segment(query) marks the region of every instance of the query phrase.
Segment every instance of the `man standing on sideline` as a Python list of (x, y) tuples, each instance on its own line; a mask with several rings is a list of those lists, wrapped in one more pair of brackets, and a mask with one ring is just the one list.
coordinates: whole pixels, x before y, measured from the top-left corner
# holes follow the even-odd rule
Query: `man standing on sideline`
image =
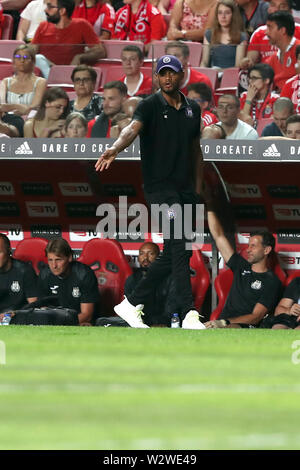
[[(202, 181), (202, 155), (200, 147), (200, 124), (201, 114), (198, 104), (184, 96), (179, 89), (184, 74), (182, 64), (175, 56), (165, 55), (158, 59), (156, 73), (160, 89), (157, 93), (143, 100), (137, 107), (131, 123), (123, 129), (118, 139), (100, 157), (94, 166), (98, 172), (108, 169), (120, 151), (129, 146), (139, 134), (140, 138), (142, 171), (143, 173), (145, 197), (150, 208), (153, 204), (164, 205), (162, 216), (169, 224), (169, 233), (164, 235), (164, 248), (162, 254), (150, 265), (146, 275), (139, 283), (134, 292), (115, 307), (115, 312), (132, 327), (143, 328), (147, 327), (141, 318), (144, 301), (156, 288), (167, 275), (172, 274), (176, 288), (177, 300), (183, 318), (182, 327), (188, 329), (205, 329), (204, 325), (199, 320), (199, 315), (194, 307), (190, 277), (189, 261), (192, 251), (187, 249), (185, 236), (178, 237), (175, 223), (177, 216), (181, 216), (171, 206), (175, 205), (182, 210), (181, 227), (183, 227), (185, 204), (196, 206), (197, 198), (195, 191), (200, 192)], [(193, 175), (197, 176), (197, 182), (193, 181)]]

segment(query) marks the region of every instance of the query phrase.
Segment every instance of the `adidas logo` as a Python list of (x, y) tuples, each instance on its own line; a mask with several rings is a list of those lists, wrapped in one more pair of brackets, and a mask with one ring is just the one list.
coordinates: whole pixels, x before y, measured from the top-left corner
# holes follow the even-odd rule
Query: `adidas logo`
[(25, 155), (31, 154), (33, 153), (29, 145), (26, 141), (18, 147), (15, 151), (15, 154), (18, 155)]
[(281, 155), (281, 154), (278, 150), (275, 144), (272, 144), (271, 146), (266, 149), (263, 153), (263, 156), (266, 157), (280, 157)]

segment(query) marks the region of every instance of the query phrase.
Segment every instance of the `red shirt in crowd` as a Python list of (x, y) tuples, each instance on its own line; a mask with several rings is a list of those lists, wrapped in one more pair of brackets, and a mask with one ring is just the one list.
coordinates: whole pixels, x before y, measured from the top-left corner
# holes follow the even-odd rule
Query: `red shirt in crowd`
[(93, 28), (87, 20), (78, 18), (72, 20), (66, 28), (59, 29), (53, 24), (46, 21), (41, 22), (31, 43), (39, 45), (39, 53), (44, 55), (49, 60), (55, 64), (60, 65), (69, 65), (76, 54), (83, 54), (85, 45), (93, 46), (98, 45), (100, 41)]
[(186, 96), (188, 92), (187, 88), (189, 84), (200, 82), (207, 84), (212, 90), (212, 84), (210, 80), (207, 76), (196, 70), (191, 67), (189, 67), (187, 71), (187, 75), (185, 80), (183, 84), (181, 85), (180, 90)]
[[(141, 71), (140, 76), (140, 80), (135, 91), (131, 93), (128, 92), (128, 96), (149, 95), (152, 93), (152, 78), (148, 76), (144, 75)], [(124, 76), (117, 80), (119, 80), (123, 82), (127, 85), (126, 76), (125, 74)]]
[[(251, 107), (251, 116), (253, 121), (257, 121), (262, 118), (270, 118), (273, 113), (273, 106), (275, 102), (279, 97), (279, 94), (273, 91), (271, 91), (264, 100), (259, 100), (253, 103)], [(240, 109), (242, 110), (244, 107), (247, 95), (247, 90), (241, 94), (240, 101)]]
[(295, 67), (296, 61), (295, 50), (300, 41), (293, 37), (284, 55), (283, 62), (279, 61), (280, 51), (277, 52), (270, 56), (266, 61), (273, 69), (275, 74), (274, 79), (274, 87), (281, 91), (283, 87), (287, 80), (295, 75)]
[(108, 31), (112, 35), (114, 31), (115, 21), (115, 16), (116, 16), (114, 8), (110, 4), (106, 3), (97, 2), (94, 6), (87, 8), (85, 0), (82, 0), (75, 8), (73, 13), (72, 18), (83, 18), (87, 20), (94, 28), (94, 30), (99, 37), (102, 31)]
[(215, 123), (219, 122), (219, 120), (216, 115), (207, 110), (204, 110), (201, 115), (201, 117), (203, 124), (204, 127), (208, 126)]
[(287, 80), (287, 81), (283, 87), (280, 96), (289, 98), (293, 102), (295, 110), (295, 113), (299, 114), (300, 112), (300, 75), (296, 75)]
[(131, 9), (131, 5), (126, 5), (118, 10), (116, 14), (116, 20), (113, 38), (123, 40), (127, 39), (133, 41), (141, 41), (146, 44), (154, 40), (161, 40), (166, 34), (166, 30), (167, 30), (165, 21), (159, 10), (146, 0), (147, 1), (142, 0), (137, 11), (134, 15)]

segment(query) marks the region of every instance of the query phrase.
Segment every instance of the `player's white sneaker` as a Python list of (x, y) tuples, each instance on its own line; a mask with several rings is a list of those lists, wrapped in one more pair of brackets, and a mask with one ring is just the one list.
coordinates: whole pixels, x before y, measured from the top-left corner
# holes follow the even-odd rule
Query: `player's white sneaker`
[(190, 310), (186, 315), (182, 323), (182, 328), (185, 329), (206, 329), (206, 328), (204, 324), (200, 322), (199, 317), (199, 313), (195, 310)]
[(140, 304), (141, 305), (133, 306), (127, 299), (124, 295), (124, 300), (119, 304), (114, 307), (115, 313), (128, 323), (131, 327), (136, 328), (149, 328), (149, 326), (144, 323), (141, 317), (144, 315), (143, 311), (144, 305)]

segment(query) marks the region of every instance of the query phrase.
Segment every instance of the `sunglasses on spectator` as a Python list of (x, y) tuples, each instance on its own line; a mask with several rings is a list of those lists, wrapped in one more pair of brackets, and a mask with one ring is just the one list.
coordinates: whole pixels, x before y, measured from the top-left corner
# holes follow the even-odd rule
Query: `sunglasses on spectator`
[(30, 60), (32, 59), (32, 57), (28, 55), (24, 55), (16, 54), (14, 56), (15, 59), (19, 59)]

